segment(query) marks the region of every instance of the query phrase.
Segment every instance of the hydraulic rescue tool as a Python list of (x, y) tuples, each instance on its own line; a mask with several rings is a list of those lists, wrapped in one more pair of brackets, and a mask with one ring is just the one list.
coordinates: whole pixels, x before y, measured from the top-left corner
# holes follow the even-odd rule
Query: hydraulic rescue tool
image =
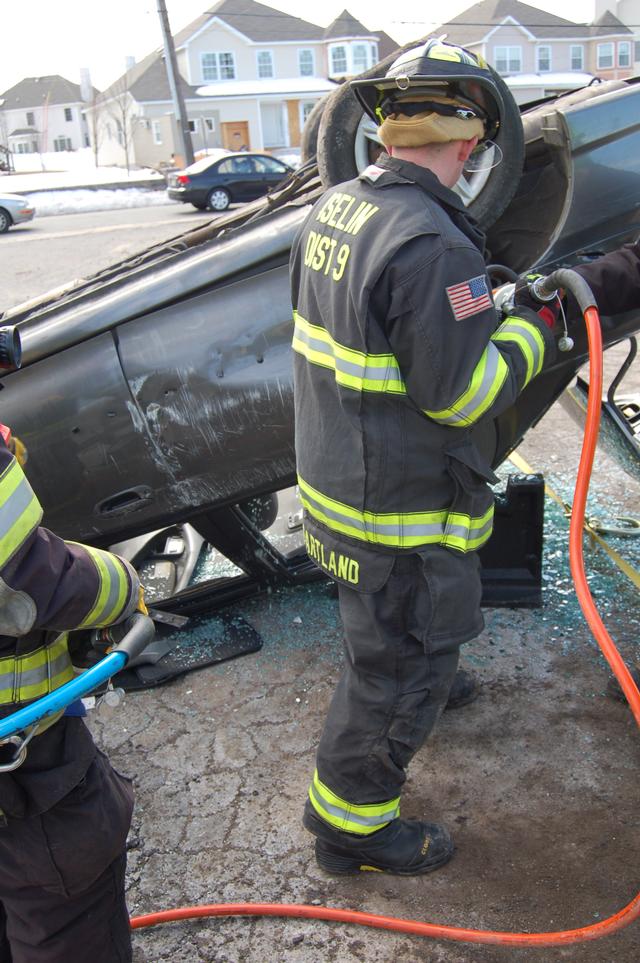
[[(172, 909), (133, 918), (130, 925), (136, 929), (173, 921), (202, 917), (243, 916), (269, 916), (320, 919), (361, 925), (450, 941), (519, 946), (558, 946), (596, 940), (626, 927), (640, 916), (640, 891), (625, 907), (615, 914), (599, 922), (575, 929), (536, 933), (482, 930), (417, 921), (329, 907), (291, 904), (245, 903), (213, 904)], [(571, 292), (578, 303), (587, 328), (590, 360), (589, 398), (584, 439), (575, 488), (570, 527), (570, 566), (578, 599), (585, 617), (629, 704), (638, 725), (640, 726), (640, 692), (607, 631), (594, 604), (585, 574), (582, 544), (586, 500), (598, 433), (602, 390), (602, 341), (599, 316), (593, 296), (586, 282), (572, 270), (560, 269), (531, 283), (532, 295), (542, 301), (557, 299), (559, 289)], [(129, 633), (107, 657), (82, 676), (0, 722), (0, 741), (8, 741), (45, 716), (58, 710), (89, 691), (123, 666), (131, 655), (147, 644), (150, 638), (149, 619), (135, 615)], [(558, 349), (570, 352), (572, 345), (565, 322)], [(497, 302), (507, 306), (512, 292), (504, 292)]]

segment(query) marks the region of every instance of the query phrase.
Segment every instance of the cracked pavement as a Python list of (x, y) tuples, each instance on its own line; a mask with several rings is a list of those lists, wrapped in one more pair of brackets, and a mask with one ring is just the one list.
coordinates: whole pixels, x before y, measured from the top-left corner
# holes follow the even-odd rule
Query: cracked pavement
[[(89, 719), (96, 738), (118, 769), (135, 778), (136, 806), (129, 844), (128, 898), (131, 915), (198, 903), (275, 901), (337, 906), (432, 922), (516, 931), (555, 930), (589, 925), (621, 909), (637, 892), (638, 734), (628, 707), (605, 696), (608, 670), (588, 632), (569, 587), (566, 546), (568, 528), (560, 510), (547, 500), (544, 603), (540, 610), (487, 609), (485, 633), (463, 648), (463, 664), (477, 673), (484, 686), (477, 702), (443, 716), (434, 736), (412, 761), (402, 805), (404, 815), (444, 821), (454, 834), (458, 852), (446, 867), (427, 877), (397, 878), (376, 874), (337, 878), (324, 875), (314, 862), (312, 841), (299, 820), (314, 762), (314, 749), (341, 662), (341, 633), (334, 595), (325, 583), (276, 591), (233, 606), (265, 639), (258, 653), (188, 674), (171, 684), (128, 696), (120, 710), (104, 706)], [(134, 932), (135, 963), (419, 963), (531, 963), (633, 963), (640, 958), (640, 930), (637, 924), (599, 942), (548, 949), (521, 949), (441, 942), (383, 931), (311, 920), (244, 917), (175, 923)], [(636, 591), (603, 554), (585, 543), (586, 564), (607, 625), (626, 658), (638, 660), (638, 603)], [(519, 452), (556, 487), (570, 486), (578, 459), (579, 432), (557, 404), (525, 440)], [(605, 452), (598, 452), (593, 493), (599, 507), (632, 514), (637, 507), (638, 482), (622, 472)], [(640, 550), (620, 538), (614, 546), (633, 562)]]

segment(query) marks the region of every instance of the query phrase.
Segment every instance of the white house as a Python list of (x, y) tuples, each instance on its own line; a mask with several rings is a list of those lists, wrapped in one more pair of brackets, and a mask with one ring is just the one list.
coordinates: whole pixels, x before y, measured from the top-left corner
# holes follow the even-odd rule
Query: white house
[[(275, 150), (299, 146), (303, 123), (316, 102), (334, 88), (337, 81), (368, 68), (398, 45), (385, 32), (368, 30), (345, 10), (327, 29), (251, 0), (221, 0), (174, 36), (182, 92), (195, 150), (219, 147)], [(102, 163), (126, 163), (142, 165), (155, 165), (178, 158), (175, 119), (162, 50), (155, 51), (130, 69), (103, 94), (94, 110), (100, 121), (96, 126)]]
[(632, 30), (619, 21), (610, 11), (604, 10), (592, 24), (579, 24), (515, 0), (481, 0), (436, 29), (433, 34), (445, 34), (449, 42), (458, 43), (479, 54), (499, 72), (511, 88), (517, 101), (523, 103), (551, 94), (558, 94), (584, 85), (597, 76), (602, 80), (621, 79), (633, 75), (634, 39)]
[[(24, 79), (0, 95), (0, 143), (15, 153), (24, 153), (77, 150), (89, 145), (89, 134), (84, 112), (86, 106), (80, 86), (58, 75), (51, 75)], [(85, 93), (88, 100), (96, 95), (97, 91), (90, 87)]]

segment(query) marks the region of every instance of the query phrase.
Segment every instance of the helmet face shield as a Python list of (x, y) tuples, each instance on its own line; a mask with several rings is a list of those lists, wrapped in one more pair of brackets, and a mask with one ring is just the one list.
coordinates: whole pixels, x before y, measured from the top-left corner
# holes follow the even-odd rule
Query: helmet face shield
[(464, 49), (432, 39), (421, 45), (403, 53), (392, 65), (384, 77), (351, 81), (351, 87), (366, 113), (380, 125), (389, 113), (399, 112), (401, 103), (408, 105), (415, 100), (444, 99), (472, 112), (483, 120), (485, 130), (484, 139), (492, 139), (498, 131), (504, 109), (501, 95), (486, 64)]

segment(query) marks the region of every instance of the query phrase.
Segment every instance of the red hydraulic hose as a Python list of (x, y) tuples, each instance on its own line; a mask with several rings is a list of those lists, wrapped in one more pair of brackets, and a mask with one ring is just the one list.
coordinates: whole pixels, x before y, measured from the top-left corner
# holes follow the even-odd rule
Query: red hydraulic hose
[[(523, 933), (472, 929), (403, 919), (337, 908), (294, 904), (260, 903), (212, 904), (168, 910), (132, 918), (131, 927), (135, 929), (181, 920), (204, 917), (237, 916), (271, 916), (329, 920), (334, 922), (349, 923), (444, 940), (485, 944), (524, 946), (558, 946), (596, 940), (621, 930), (640, 916), (640, 891), (629, 904), (613, 915), (597, 923), (575, 929), (540, 933)], [(585, 507), (598, 433), (602, 392), (602, 344), (599, 316), (596, 308), (588, 308), (584, 315), (588, 334), (590, 358), (590, 382), (585, 431), (575, 490), (570, 529), (570, 565), (578, 599), (586, 619), (603, 653), (622, 688), (636, 720), (640, 727), (640, 693), (604, 625), (594, 604), (585, 574), (582, 548)]]

